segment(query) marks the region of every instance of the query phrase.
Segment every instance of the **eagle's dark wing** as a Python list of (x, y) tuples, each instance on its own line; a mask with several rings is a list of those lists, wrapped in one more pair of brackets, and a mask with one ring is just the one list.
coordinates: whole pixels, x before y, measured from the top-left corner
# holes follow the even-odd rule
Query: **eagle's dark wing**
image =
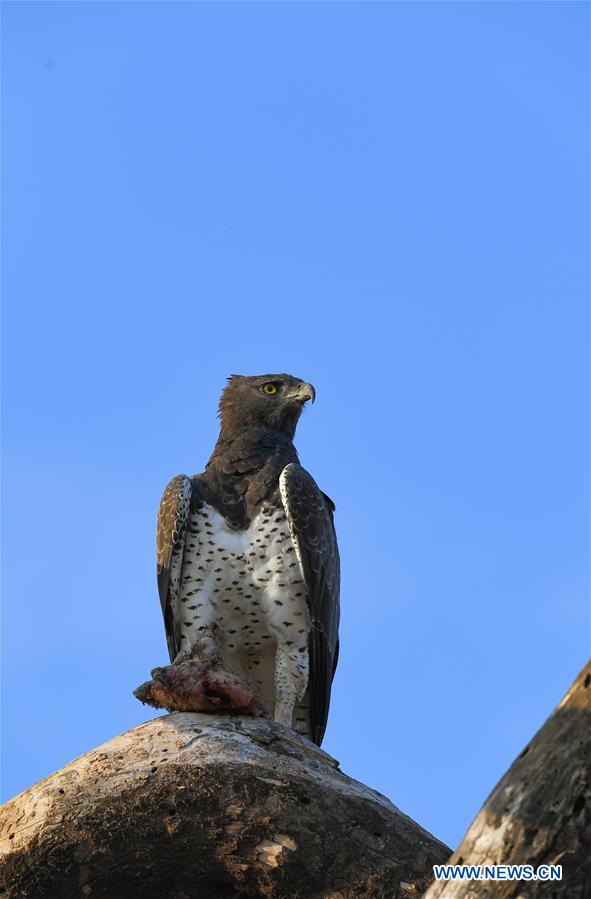
[(201, 501), (199, 481), (179, 474), (169, 482), (162, 497), (158, 513), (157, 532), (157, 578), (168, 646), (171, 662), (176, 656), (180, 647), (180, 640), (175, 621), (175, 605), (181, 586), (182, 569), (187, 527), (191, 510), (199, 506)]
[(308, 693), (311, 703), (311, 720), (313, 740), (320, 745), (326, 727), (332, 682), (338, 658), (338, 643), (340, 575), (339, 556), (333, 520), (334, 503), (322, 493), (309, 473), (296, 463), (290, 463), (283, 469), (280, 479), (280, 491), (291, 533), (301, 566), (308, 596), (311, 624), (309, 643), (310, 664)]

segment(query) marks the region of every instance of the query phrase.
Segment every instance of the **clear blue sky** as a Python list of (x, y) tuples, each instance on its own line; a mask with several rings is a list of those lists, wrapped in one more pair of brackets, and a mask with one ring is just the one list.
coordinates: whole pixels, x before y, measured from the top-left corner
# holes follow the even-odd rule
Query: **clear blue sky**
[(202, 470), (217, 434), (216, 404), (227, 375), (288, 371), (314, 383), (319, 398), (301, 420), (296, 442), (303, 463), (335, 501), (343, 570), (342, 650), (325, 747), (349, 774), (375, 787), (441, 839), (455, 845), (494, 784), (553, 708), (589, 655), (588, 326), (588, 12), (584, 3), (43, 3), (4, 4), (3, 240), (4, 388), (3, 792), (6, 799), (76, 756), (152, 716), (130, 693), (167, 656), (154, 575), (155, 516), (161, 492), (171, 475)]

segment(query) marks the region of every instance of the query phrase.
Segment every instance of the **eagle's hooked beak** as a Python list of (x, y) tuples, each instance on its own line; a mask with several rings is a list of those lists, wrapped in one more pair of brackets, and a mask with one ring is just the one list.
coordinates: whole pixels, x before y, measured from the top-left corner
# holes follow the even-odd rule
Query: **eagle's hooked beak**
[(295, 399), (303, 403), (310, 399), (314, 403), (316, 394), (314, 388), (311, 384), (302, 382), (294, 393), (286, 395), (286, 398)]

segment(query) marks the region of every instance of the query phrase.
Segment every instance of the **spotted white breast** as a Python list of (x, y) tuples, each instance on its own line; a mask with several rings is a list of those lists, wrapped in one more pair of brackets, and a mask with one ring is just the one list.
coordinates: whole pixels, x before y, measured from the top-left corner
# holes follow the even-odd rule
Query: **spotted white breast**
[(187, 526), (180, 586), (174, 610), (181, 651), (189, 651), (196, 641), (215, 630), (225, 666), (240, 676), (250, 678), (258, 695), (278, 721), (282, 716), (275, 707), (284, 704), (290, 718), (295, 704), (292, 720), (283, 722), (309, 736), (309, 703), (307, 698), (309, 618), (307, 596), (300, 564), (283, 508), (266, 505), (254, 518), (247, 529), (237, 530), (228, 527), (223, 517), (212, 506), (205, 505), (191, 514)]

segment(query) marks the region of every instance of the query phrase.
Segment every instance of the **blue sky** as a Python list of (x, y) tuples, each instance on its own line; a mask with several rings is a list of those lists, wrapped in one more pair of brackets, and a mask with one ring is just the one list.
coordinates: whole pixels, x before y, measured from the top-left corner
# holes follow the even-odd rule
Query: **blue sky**
[(46, 3), (5, 3), (3, 10), (3, 353), (4, 375), (3, 796), (9, 797), (83, 752), (152, 716), (130, 693), (167, 656), (153, 570), (155, 517), (161, 492), (171, 475), (201, 471), (217, 437), (216, 402), (228, 374), (288, 371), (315, 384), (318, 402), (302, 417), (296, 440), (302, 462), (336, 503), (343, 572), (342, 649), (325, 746), (348, 773), (386, 794), (403, 810), (447, 843), (456, 844), (492, 787), (553, 708), (589, 655), (588, 312), (588, 10), (584, 3)]

